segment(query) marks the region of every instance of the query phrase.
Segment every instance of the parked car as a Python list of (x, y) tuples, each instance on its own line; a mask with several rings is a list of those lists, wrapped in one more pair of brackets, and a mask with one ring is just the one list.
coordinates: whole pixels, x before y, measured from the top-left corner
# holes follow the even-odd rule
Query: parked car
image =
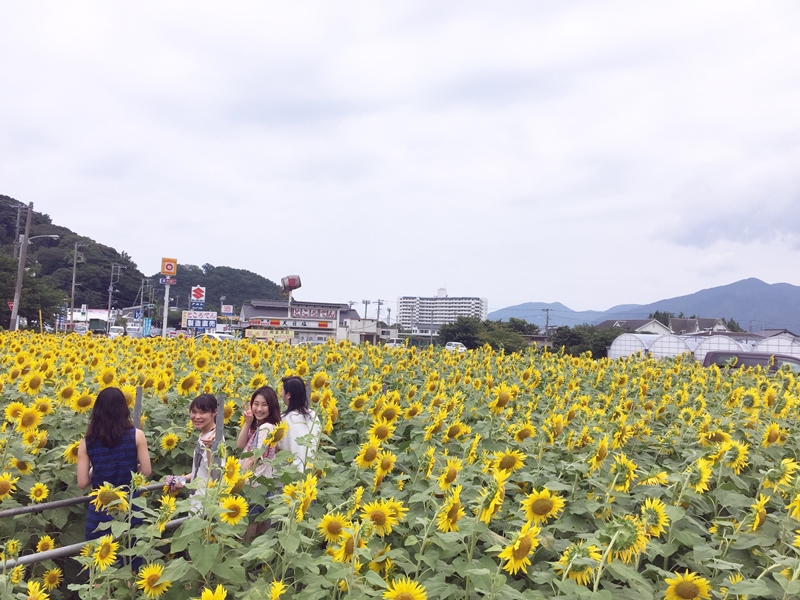
[(788, 355), (751, 352), (715, 351), (710, 351), (705, 355), (703, 363), (705, 367), (716, 365), (723, 368), (731, 367), (736, 368), (750, 368), (758, 366), (773, 372), (785, 365), (789, 365), (793, 372), (800, 373), (800, 359), (794, 356)]
[(127, 336), (134, 338), (140, 338), (143, 336), (142, 329), (143, 328), (139, 326), (129, 325), (126, 328), (126, 332)]
[(399, 338), (391, 338), (386, 342), (385, 346), (391, 348), (400, 347), (404, 347), (405, 345), (405, 341)]
[(75, 325), (73, 328), (73, 332), (80, 335), (84, 335), (88, 333), (89, 329), (86, 325), (78, 324), (80, 325)]
[(196, 335), (194, 339), (202, 339), (204, 338), (220, 340), (236, 340), (235, 336), (227, 333), (215, 332), (205, 332)]
[(125, 331), (124, 327), (120, 326), (110, 326), (108, 333), (108, 337), (112, 339), (119, 337), (124, 335)]
[(445, 350), (452, 352), (464, 353), (468, 350), (463, 344), (459, 342), (454, 342), (452, 341), (447, 343), (445, 346)]

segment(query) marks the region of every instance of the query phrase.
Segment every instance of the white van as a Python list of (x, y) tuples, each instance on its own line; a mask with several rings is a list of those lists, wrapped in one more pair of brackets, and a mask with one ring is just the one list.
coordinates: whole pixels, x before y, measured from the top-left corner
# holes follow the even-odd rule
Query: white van
[(125, 330), (122, 326), (111, 326), (109, 329), (108, 337), (112, 339), (123, 335)]
[(391, 338), (386, 342), (385, 346), (391, 348), (400, 347), (404, 347), (405, 345), (405, 341), (399, 338)]

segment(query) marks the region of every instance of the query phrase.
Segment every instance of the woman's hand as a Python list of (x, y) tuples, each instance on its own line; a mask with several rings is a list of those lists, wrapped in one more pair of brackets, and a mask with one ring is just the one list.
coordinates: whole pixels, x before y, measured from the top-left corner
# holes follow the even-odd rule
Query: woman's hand
[(250, 404), (246, 402), (243, 413), (245, 422), (248, 426), (253, 422), (254, 418)]

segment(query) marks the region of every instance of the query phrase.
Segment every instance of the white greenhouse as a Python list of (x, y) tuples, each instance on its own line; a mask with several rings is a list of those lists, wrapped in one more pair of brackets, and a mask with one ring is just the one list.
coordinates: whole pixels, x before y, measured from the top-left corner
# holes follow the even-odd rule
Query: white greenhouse
[(657, 338), (662, 337), (656, 334), (644, 334), (624, 333), (616, 338), (612, 343), (608, 350), (607, 356), (611, 359), (625, 358), (638, 352), (647, 353), (651, 345)]
[(697, 340), (673, 335), (661, 335), (653, 342), (649, 348), (650, 355), (657, 359), (673, 357), (683, 354), (692, 354), (697, 345)]
[(800, 344), (794, 336), (787, 336), (780, 334), (775, 336), (763, 339), (756, 344), (752, 349), (753, 352), (761, 353), (782, 354), (800, 357)]
[(712, 351), (746, 352), (751, 351), (751, 347), (740, 343), (726, 336), (713, 335), (704, 339), (697, 346), (694, 351), (694, 356), (697, 361), (702, 363), (707, 353)]

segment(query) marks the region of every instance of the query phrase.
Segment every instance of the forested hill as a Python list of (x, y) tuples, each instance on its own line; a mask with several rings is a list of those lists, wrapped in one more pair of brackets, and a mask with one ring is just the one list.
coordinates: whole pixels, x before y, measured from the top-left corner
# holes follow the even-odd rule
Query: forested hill
[[(20, 316), (37, 321), (40, 308), (47, 322), (65, 305), (69, 303), (72, 280), (75, 243), (79, 244), (77, 253), (78, 261), (75, 270), (75, 306), (85, 304), (94, 308), (107, 307), (112, 264), (121, 264), (120, 279), (114, 286), (112, 305), (118, 309), (140, 303), (139, 293), (144, 275), (126, 252), (99, 243), (67, 228), (54, 224), (48, 215), (34, 211), (32, 216), (30, 236), (59, 235), (58, 239), (40, 238), (29, 244)], [(202, 267), (187, 265), (178, 265), (178, 284), (172, 287), (170, 295), (178, 300), (178, 307), (187, 308), (189, 289), (193, 284), (207, 287), (207, 310), (217, 310), (220, 296), (225, 295), (227, 304), (238, 305), (254, 298), (279, 298), (279, 286), (264, 277), (245, 270), (207, 264)], [(13, 254), (17, 231), (24, 232), (27, 205), (0, 193), (0, 325), (5, 328), (9, 326), (10, 312), (8, 304), (13, 298), (18, 263)], [(159, 285), (157, 273), (151, 279), (153, 304), (163, 305), (164, 287)]]

